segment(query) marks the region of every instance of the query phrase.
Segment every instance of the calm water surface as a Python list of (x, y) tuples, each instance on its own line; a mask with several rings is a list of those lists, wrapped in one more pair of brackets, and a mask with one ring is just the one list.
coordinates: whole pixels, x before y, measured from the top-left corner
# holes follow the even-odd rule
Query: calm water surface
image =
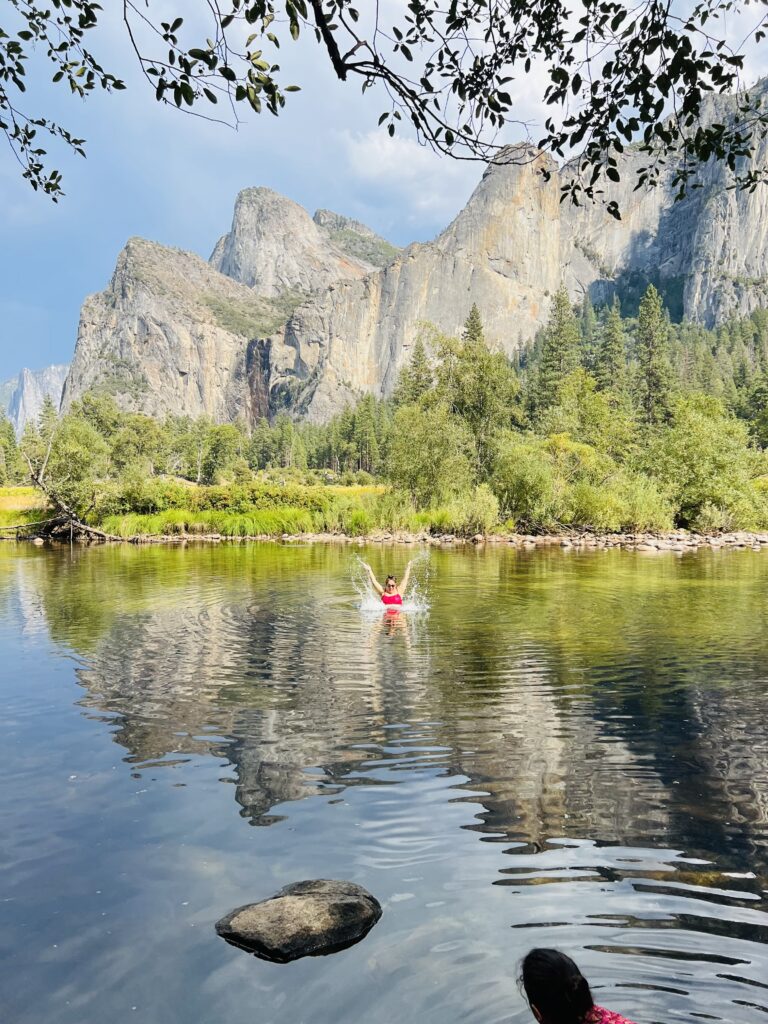
[[(0, 1018), (9, 1024), (255, 1021), (261, 1024), (522, 1023), (531, 1019), (515, 984), (516, 961), (533, 945), (556, 945), (572, 953), (592, 982), (598, 1001), (640, 1022), (766, 1022), (768, 995), (768, 553), (716, 552), (690, 556), (495, 550), (433, 553), (422, 574), (430, 609), (393, 618), (361, 610), (349, 576), (353, 557), (347, 548), (258, 546), (44, 550), (4, 543), (0, 548), (0, 743), (4, 764), (0, 808)], [(212, 930), (218, 916), (293, 881), (313, 877), (347, 878), (367, 886), (385, 905), (382, 920), (361, 944), (331, 957), (272, 966), (227, 945)], [(407, 549), (369, 550), (374, 569), (401, 573)]]

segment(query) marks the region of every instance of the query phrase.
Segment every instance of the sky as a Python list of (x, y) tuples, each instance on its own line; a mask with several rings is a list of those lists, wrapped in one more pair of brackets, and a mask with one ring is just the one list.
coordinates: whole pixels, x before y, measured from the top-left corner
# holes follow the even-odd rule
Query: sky
[(229, 229), (236, 195), (244, 187), (266, 185), (290, 197), (312, 212), (322, 206), (361, 220), (398, 245), (431, 238), (441, 230), (465, 203), (484, 168), (438, 157), (406, 137), (392, 140), (375, 126), (384, 103), (371, 89), (363, 98), (358, 81), (344, 86), (336, 80), (314, 40), (284, 46), (282, 64), (302, 91), (290, 96), (281, 117), (251, 114), (237, 131), (156, 103), (153, 92), (141, 77), (119, 22), (94, 31), (91, 46), (105, 67), (124, 78), (129, 88), (111, 95), (92, 94), (85, 102), (70, 96), (68, 90), (46, 86), (28, 93), (28, 109), (40, 109), (86, 140), (87, 159), (72, 157), (59, 147), (52, 165), (63, 171), (66, 196), (55, 204), (23, 182), (10, 151), (0, 148), (0, 381), (16, 375), (23, 365), (33, 369), (72, 359), (82, 299), (107, 285), (120, 250), (131, 235), (144, 237), (209, 257), (217, 239)]

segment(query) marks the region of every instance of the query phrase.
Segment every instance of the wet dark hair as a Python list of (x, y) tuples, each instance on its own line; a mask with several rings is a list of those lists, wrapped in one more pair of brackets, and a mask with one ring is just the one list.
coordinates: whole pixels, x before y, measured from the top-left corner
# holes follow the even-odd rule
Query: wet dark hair
[(565, 954), (556, 949), (546, 948), (536, 948), (529, 951), (522, 961), (520, 978), (530, 1005), (538, 1010), (544, 1024), (581, 1024), (594, 1005), (592, 995), (588, 983), (573, 960)]
[(394, 583), (396, 583), (396, 578), (392, 575), (391, 574), (386, 577), (385, 581), (385, 585), (388, 584), (390, 580)]

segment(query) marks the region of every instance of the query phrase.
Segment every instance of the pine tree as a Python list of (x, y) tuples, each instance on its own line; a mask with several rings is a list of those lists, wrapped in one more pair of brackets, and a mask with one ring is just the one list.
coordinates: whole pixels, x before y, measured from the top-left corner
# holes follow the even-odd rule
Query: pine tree
[(393, 397), (395, 404), (400, 405), (410, 404), (418, 401), (433, 387), (433, 371), (422, 339), (418, 338), (414, 345), (410, 361), (401, 371)]
[(670, 406), (671, 380), (671, 368), (669, 360), (669, 323), (665, 314), (661, 298), (654, 286), (650, 284), (639, 305), (637, 336), (637, 352), (639, 367), (639, 402), (644, 419), (648, 424), (658, 424), (668, 417)]
[(580, 362), (590, 372), (594, 372), (597, 355), (597, 318), (589, 294), (585, 293), (582, 303), (580, 319), (581, 343)]
[(483, 480), (490, 472), (495, 438), (499, 431), (510, 427), (519, 417), (519, 381), (511, 364), (504, 353), (491, 351), (485, 340), (483, 326), (477, 306), (473, 306), (464, 328), (461, 342), (454, 339), (444, 339), (440, 347), (436, 379), (435, 394), (446, 404), (453, 414), (461, 418), (469, 428), (475, 441), (477, 475)]
[(253, 469), (266, 469), (274, 462), (274, 439), (273, 432), (266, 418), (261, 418), (253, 430), (249, 447), (249, 463)]
[(361, 399), (356, 408), (354, 416), (353, 438), (357, 456), (357, 468), (370, 473), (374, 472), (379, 460), (379, 448), (376, 433), (376, 404), (373, 395), (367, 394)]
[(37, 424), (38, 429), (41, 439), (47, 444), (56, 426), (58, 418), (58, 413), (50, 395), (45, 395), (42, 407), (38, 417)]
[(21, 457), (12, 424), (4, 412), (0, 411), (0, 458), (2, 462), (3, 484), (19, 483), (24, 475)]
[(544, 335), (538, 372), (537, 389), (534, 404), (537, 411), (542, 412), (556, 403), (561, 385), (566, 376), (579, 366), (579, 356), (581, 333), (565, 287), (561, 286), (554, 298), (552, 307)]
[(466, 343), (477, 344), (485, 344), (484, 330), (479, 310), (474, 302), (469, 314), (465, 322), (462, 336), (462, 340)]
[(626, 385), (626, 345), (623, 325), (621, 317), (619, 299), (615, 297), (602, 331), (596, 355), (595, 375), (600, 390), (611, 390), (618, 393), (624, 392)]

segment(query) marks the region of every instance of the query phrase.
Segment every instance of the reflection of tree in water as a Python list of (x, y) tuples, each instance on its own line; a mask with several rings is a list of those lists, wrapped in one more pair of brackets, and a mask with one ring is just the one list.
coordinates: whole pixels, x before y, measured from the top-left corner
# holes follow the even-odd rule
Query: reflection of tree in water
[(540, 845), (553, 836), (590, 836), (604, 841), (649, 842), (719, 852), (765, 865), (768, 701), (762, 687), (768, 562), (739, 556), (647, 560), (619, 553), (579, 558), (552, 554), (446, 554), (437, 567), (431, 613), (422, 625), (403, 617), (403, 628), (386, 631), (383, 619), (364, 620), (346, 599), (346, 557), (341, 551), (318, 549), (228, 549), (84, 552), (52, 573), (50, 563), (29, 562), (54, 637), (90, 654), (90, 667), (80, 673), (86, 707), (111, 714), (116, 738), (137, 765), (209, 752), (232, 761), (237, 775), (236, 795), (244, 816), (255, 823), (268, 823), (274, 805), (336, 787), (372, 782), (367, 762), (398, 758), (387, 750), (392, 722), (451, 752), (432, 763), (435, 771), (466, 777), (468, 790), (485, 792), (478, 830)]

